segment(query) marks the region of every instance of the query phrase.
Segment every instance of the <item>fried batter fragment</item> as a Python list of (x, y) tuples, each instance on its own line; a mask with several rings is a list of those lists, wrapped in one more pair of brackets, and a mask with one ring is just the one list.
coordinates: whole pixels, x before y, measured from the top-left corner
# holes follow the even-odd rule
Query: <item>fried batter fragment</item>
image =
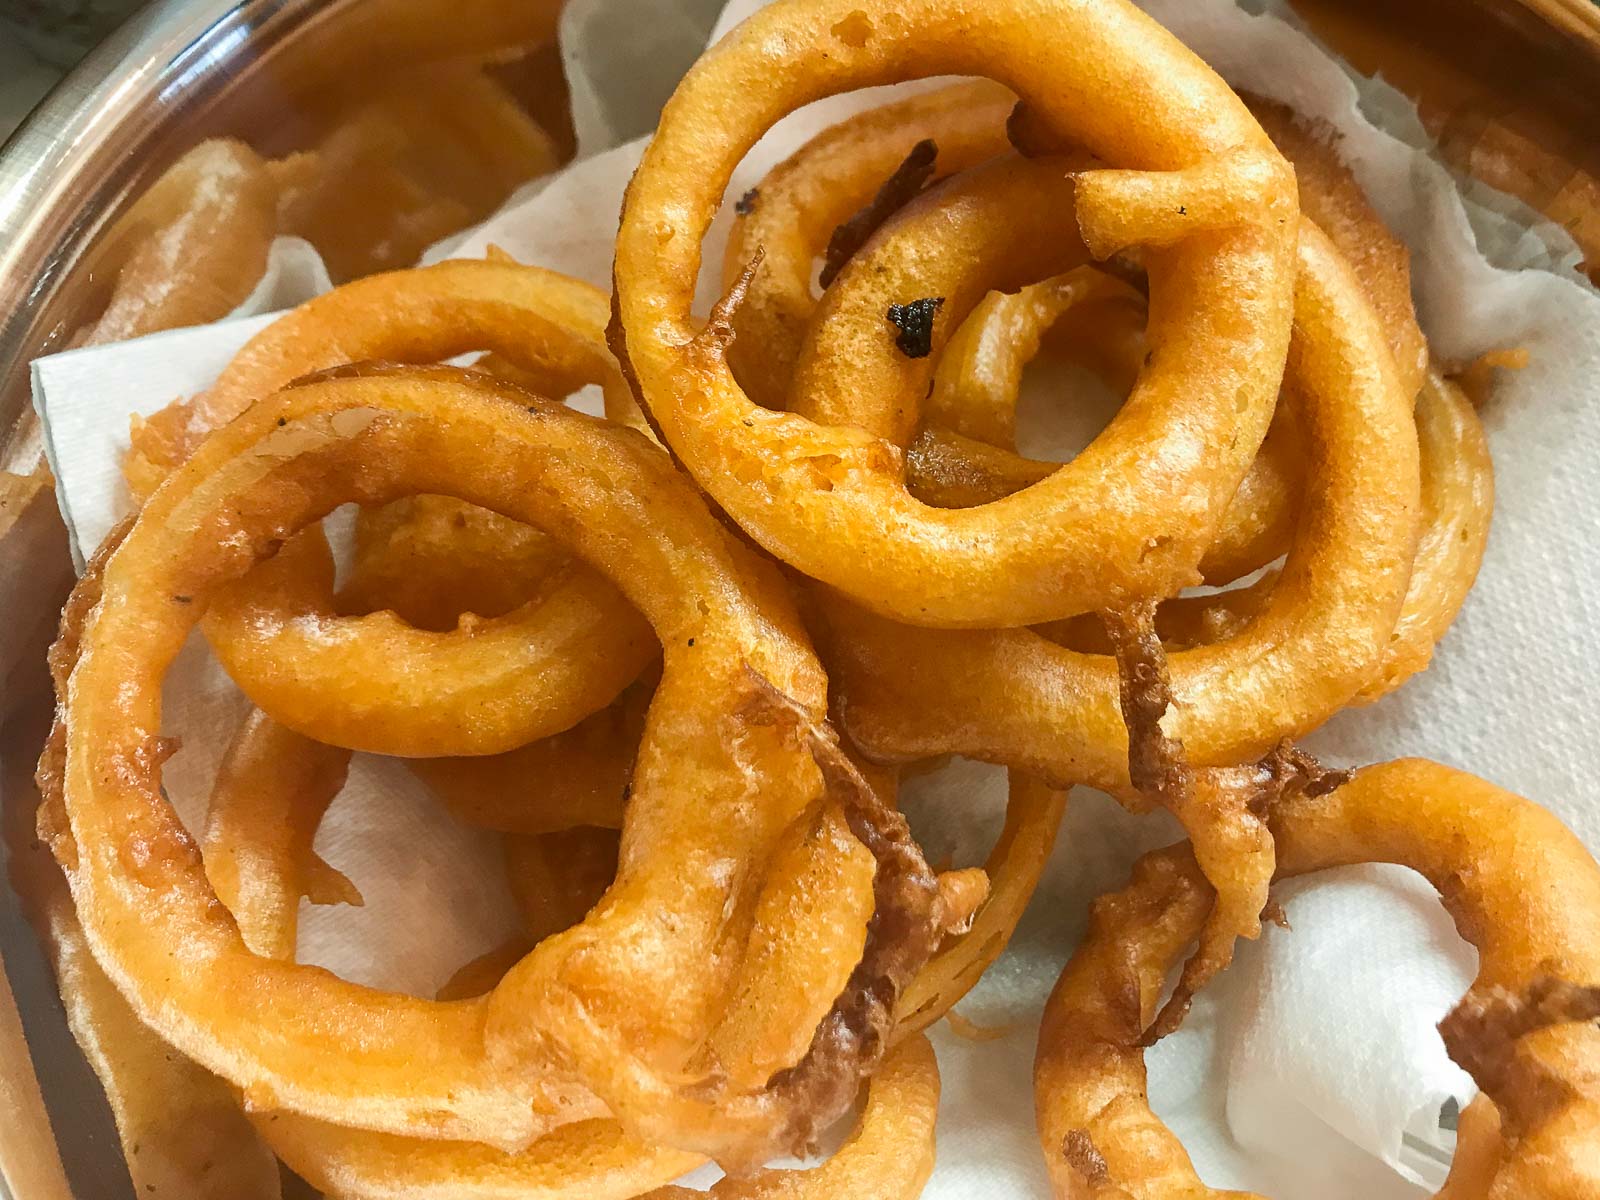
[(747, 703), (745, 714), (754, 725), (790, 723), (807, 742), (824, 780), (826, 793), (838, 799), (852, 832), (879, 864), (874, 881), (874, 909), (863, 954), (842, 993), (816, 1031), (804, 1060), (772, 1078), (769, 1089), (785, 1119), (787, 1145), (813, 1152), (828, 1120), (849, 1105), (862, 1081), (872, 1076), (888, 1048), (895, 1004), (904, 988), (938, 948), (946, 926), (938, 880), (927, 864), (902, 814), (877, 792), (845, 754), (830, 731), (813, 726), (798, 706), (751, 672), (759, 692)]
[(1174, 809), (1193, 786), (1181, 742), (1165, 735), (1159, 723), (1173, 702), (1166, 654), (1155, 628), (1156, 601), (1148, 598), (1119, 611), (1104, 612), (1101, 616), (1119, 668), (1119, 700), (1129, 740), (1129, 770), (1132, 787), (1146, 802)]
[(844, 266), (887, 219), (921, 193), (933, 176), (938, 152), (937, 143), (932, 139), (924, 139), (916, 144), (871, 200), (865, 206), (836, 228), (826, 249), (819, 282), (823, 289), (829, 287)]
[(891, 304), (887, 311), (887, 320), (898, 329), (895, 345), (903, 355), (911, 359), (927, 358), (932, 352), (933, 324), (938, 312), (944, 303), (944, 297), (926, 297), (903, 304)]
[(1145, 601), (1101, 615), (1118, 664), (1121, 709), (1128, 732), (1130, 778), (1136, 793), (1134, 804), (1165, 807), (1182, 824), (1192, 843), (1194, 856), (1217, 895), (1193, 956), (1186, 963), (1174, 993), (1145, 1033), (1145, 1044), (1152, 1044), (1176, 1029), (1188, 1011), (1194, 995), (1231, 962), (1237, 938), (1259, 938), (1263, 915), (1270, 915), (1268, 893), (1275, 866), (1274, 846), (1265, 820), (1272, 806), (1290, 793), (1316, 798), (1347, 782), (1349, 773), (1326, 769), (1315, 758), (1284, 740), (1259, 762), (1235, 767), (1192, 768), (1180, 740), (1165, 735), (1159, 723), (1173, 702), (1166, 654), (1155, 628), (1155, 602)]

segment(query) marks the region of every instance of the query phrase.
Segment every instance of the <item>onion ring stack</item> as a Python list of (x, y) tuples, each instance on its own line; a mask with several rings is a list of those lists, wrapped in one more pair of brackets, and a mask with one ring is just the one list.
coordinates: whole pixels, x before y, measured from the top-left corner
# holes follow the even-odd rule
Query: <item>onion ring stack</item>
[[(1426, 666), (1466, 599), (1487, 544), (1494, 482), (1482, 426), (1464, 391), (1432, 364), (1410, 300), (1409, 262), (1322, 131), (1229, 85), (1127, 0), (774, 0), (704, 55), (679, 85), (627, 191), (610, 295), (502, 254), (368, 276), (297, 308), (254, 337), (210, 389), (136, 424), (124, 472), (141, 507), (102, 548), (69, 603), (52, 657), (59, 707), (38, 771), (38, 846), (10, 823), (15, 875), (51, 945), (74, 1025), (111, 1095), (124, 1140), (161, 1145), (140, 1183), (185, 1179), (184, 1123), (230, 1154), (222, 1195), (275, 1196), (274, 1156), (331, 1197), (687, 1199), (673, 1180), (710, 1158), (731, 1173), (709, 1193), (724, 1200), (917, 1196), (932, 1172), (940, 1076), (927, 1037), (1004, 951), (1051, 859), (1071, 786), (1101, 787), (1133, 812), (1168, 809), (1188, 840), (1142, 859), (1128, 890), (1102, 899), (1044, 1014), (1036, 1076), (1041, 1143), (1061, 1197), (1210, 1196), (1145, 1102), (1143, 1055), (1270, 914), (1273, 880), (1345, 862), (1398, 861), (1426, 873), (1484, 956), (1479, 982), (1442, 1028), (1486, 1096), (1467, 1113), (1449, 1198), (1592, 1195), (1600, 1184), (1599, 867), (1549, 814), (1488, 784), (1426, 762), (1333, 771), (1293, 744), (1349, 706), (1376, 701)], [(298, 960), (299, 905), (363, 903), (321, 830), (359, 753), (403, 758), (451, 816), (495, 839), (520, 927), (425, 998), (363, 988)], [(162, 679), (195, 628), (252, 706), (228, 745), (198, 842), (162, 794)], [(982, 867), (931, 869), (898, 808), (902, 772), (955, 754), (1008, 769), (1006, 824)], [(775, 123), (812, 100), (947, 73), (981, 77), (867, 109), (801, 146), (744, 197), (720, 267), (725, 296), (704, 319), (690, 311), (711, 221), (740, 159)], [(1034, 360), (1055, 355), (1099, 379), (1120, 407), (1070, 462), (1031, 459), (1018, 411)], [(773, 1156), (813, 1151), (859, 1099), (854, 1132), (820, 1165), (772, 1171)], [(344, 569), (321, 521), (344, 504), (358, 506)], [(604, 395), (604, 419), (563, 405), (589, 386)], [(1159, 1011), (1166, 976), (1190, 942), (1199, 944)]]

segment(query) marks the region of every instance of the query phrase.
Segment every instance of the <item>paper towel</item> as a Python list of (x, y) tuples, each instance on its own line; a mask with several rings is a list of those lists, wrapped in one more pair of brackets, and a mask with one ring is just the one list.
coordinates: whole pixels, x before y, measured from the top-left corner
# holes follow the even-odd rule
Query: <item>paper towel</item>
[[(1504, 378), (1485, 416), (1497, 465), (1500, 503), (1480, 584), (1428, 673), (1378, 705), (1342, 714), (1310, 741), (1316, 751), (1350, 763), (1420, 753), (1465, 767), (1544, 802), (1600, 846), (1600, 811), (1589, 785), (1600, 757), (1600, 728), (1584, 703), (1600, 644), (1595, 523), (1584, 502), (1600, 485), (1590, 447), (1600, 432), (1600, 298), (1573, 275), (1563, 234), (1465, 206), (1448, 173), (1419, 149), (1427, 143), (1410, 104), (1382, 84), (1355, 80), (1279, 16), (1248, 14), (1226, 0), (1152, 0), (1146, 5), (1236, 84), (1328, 121), (1344, 133), (1342, 151), (1386, 219), (1412, 247), (1420, 314), (1439, 357), (1457, 360), (1509, 344), (1529, 347), (1533, 365)], [(1419, 878), (1394, 868), (1357, 868), (1296, 881), (1282, 890), (1294, 932), (1271, 930), (1201, 999), (1185, 1028), (1150, 1054), (1152, 1102), (1185, 1139), (1209, 1183), (1326, 1200), (1360, 1189), (1373, 1200), (1423, 1195), (1413, 1178), (1438, 1179), (1437, 1155), (1406, 1149), (1405, 1140), (1448, 1146), (1438, 1127), (1441, 1103), (1470, 1089), (1445, 1056), (1433, 1025), (1465, 987), (1476, 964)], [(1038, 1009), (1083, 923), (1088, 897), (1122, 883), (1132, 856), (1177, 836), (1165, 817), (1132, 819), (1103, 797), (1080, 790), (1074, 797), (1053, 861), (1013, 944), (961, 1008), (970, 1019), (1006, 1030), (1000, 1039), (979, 1044), (934, 1030), (944, 1081), (939, 1160), (928, 1197), (1043, 1197), (1047, 1191), (1032, 1122), (1031, 1065)], [(363, 981), (423, 992), (510, 927), (492, 846), (441, 817), (395, 764), (362, 758), (318, 839), (318, 850), (353, 876), (369, 897), (367, 910), (307, 909), (301, 954)], [(204, 386), (255, 326), (240, 322), (43, 360), (35, 382), (69, 521), (89, 547), (116, 514), (115, 462), (125, 441), (125, 417)], [(616, 210), (641, 146), (634, 143), (595, 155), (525, 196), (449, 251), (469, 257), (496, 243), (520, 257), (607, 285)], [(907, 807), (932, 856), (979, 862), (1002, 819), (1004, 773), (980, 764), (960, 763), (908, 786)], [(168, 768), (169, 790), (187, 812), (201, 796), (240, 701), (191, 646), (173, 676), (173, 726), (189, 733), (188, 746)], [(754, 150), (729, 191), (739, 194), (807, 135), (881, 96), (827, 100), (788, 119)], [(759, 4), (733, 0), (718, 31)]]

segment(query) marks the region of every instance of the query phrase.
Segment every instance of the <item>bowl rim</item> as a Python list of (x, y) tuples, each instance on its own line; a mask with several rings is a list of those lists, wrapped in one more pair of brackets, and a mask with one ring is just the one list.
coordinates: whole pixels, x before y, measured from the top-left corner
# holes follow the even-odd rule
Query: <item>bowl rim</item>
[(74, 314), (63, 309), (70, 281), (103, 230), (122, 212), (152, 168), (153, 151), (183, 126), (182, 116), (203, 111), (230, 87), (234, 69), (245, 54), (254, 59), (311, 11), (343, 6), (310, 0), (157, 0), (127, 20), (56, 85), (0, 147), (0, 464), (12, 461), (18, 426), (30, 403), (30, 363), (62, 346)]

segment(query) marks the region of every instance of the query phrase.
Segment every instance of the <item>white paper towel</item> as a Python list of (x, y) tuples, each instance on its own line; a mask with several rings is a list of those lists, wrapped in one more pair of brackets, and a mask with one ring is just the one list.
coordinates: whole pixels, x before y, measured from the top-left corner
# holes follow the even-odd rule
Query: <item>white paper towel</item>
[[(1343, 131), (1342, 151), (1386, 219), (1412, 247), (1420, 314), (1439, 357), (1461, 359), (1510, 344), (1529, 347), (1533, 365), (1504, 379), (1485, 415), (1497, 464), (1500, 503), (1480, 584), (1427, 674), (1375, 706), (1343, 714), (1310, 741), (1314, 750), (1349, 763), (1420, 753), (1470, 769), (1542, 801), (1600, 846), (1600, 807), (1589, 783), (1600, 766), (1600, 726), (1586, 704), (1600, 641), (1596, 523), (1586, 502), (1600, 487), (1600, 471), (1588, 449), (1600, 435), (1600, 298), (1568, 270), (1573, 257), (1561, 234), (1465, 207), (1448, 174), (1417, 147), (1426, 144), (1411, 106), (1384, 85), (1354, 80), (1285, 20), (1242, 12), (1228, 0), (1147, 0), (1147, 6), (1237, 85), (1282, 101)], [(1444, 1098), (1469, 1094), (1432, 1027), (1467, 985), (1476, 963), (1418, 877), (1392, 868), (1357, 868), (1294, 882), (1282, 891), (1294, 932), (1270, 930), (1200, 1002), (1186, 1027), (1151, 1053), (1152, 1102), (1187, 1141), (1208, 1183), (1320, 1200), (1361, 1193), (1373, 1200), (1410, 1200), (1441, 1173), (1426, 1153), (1403, 1149), (1404, 1134), (1442, 1146), (1437, 1115)], [(1132, 857), (1177, 835), (1165, 817), (1132, 819), (1103, 797), (1080, 791), (1074, 798), (1053, 862), (1012, 947), (961, 1008), (971, 1019), (1008, 1030), (1001, 1039), (978, 1044), (935, 1030), (944, 1082), (938, 1168), (926, 1194), (934, 1200), (1047, 1195), (1032, 1122), (1031, 1065), (1038, 1009), (1082, 926), (1089, 897), (1123, 882)], [(367, 982), (424, 992), (511, 927), (492, 846), (443, 818), (395, 764), (361, 758), (317, 845), (368, 893), (367, 910), (307, 910), (301, 955)], [(36, 365), (36, 389), (69, 522), (91, 546), (116, 514), (115, 462), (126, 442), (125, 417), (205, 386), (255, 326), (241, 322), (47, 359)], [(607, 285), (616, 212), (640, 144), (596, 154), (514, 204), (449, 252), (471, 256), (496, 243), (519, 257)], [(1003, 772), (961, 762), (908, 788), (908, 806), (932, 856), (979, 862), (1001, 821)], [(192, 646), (173, 678), (173, 725), (190, 739), (168, 770), (169, 789), (188, 814), (199, 804), (240, 701)], [(830, 99), (788, 119), (753, 152), (729, 190), (737, 195), (809, 134), (880, 96)], [(733, 0), (722, 28), (760, 3)]]

